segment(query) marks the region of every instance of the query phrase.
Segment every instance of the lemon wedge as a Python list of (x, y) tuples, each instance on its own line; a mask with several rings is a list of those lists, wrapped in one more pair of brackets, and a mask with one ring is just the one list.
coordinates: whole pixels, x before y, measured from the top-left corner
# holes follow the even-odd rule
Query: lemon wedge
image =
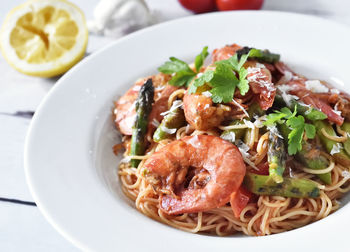
[(84, 55), (86, 49), (88, 38), (88, 32), (84, 15), (78, 7), (67, 1), (63, 0), (32, 0), (21, 5), (13, 9), (7, 16), (1, 28), (0, 35), (0, 44), (2, 53), (9, 64), (19, 71), (29, 75), (44, 77), (50, 77), (59, 75), (65, 72), (80, 60)]

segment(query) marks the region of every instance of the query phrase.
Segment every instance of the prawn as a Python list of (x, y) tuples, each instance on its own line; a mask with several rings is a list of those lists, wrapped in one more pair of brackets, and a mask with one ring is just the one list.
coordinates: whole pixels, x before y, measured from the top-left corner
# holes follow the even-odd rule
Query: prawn
[[(207, 130), (219, 126), (224, 121), (234, 114), (232, 107), (235, 104), (219, 105), (214, 105), (212, 99), (202, 94), (190, 94), (186, 92), (183, 99), (184, 112), (187, 122), (197, 130)], [(261, 108), (261, 109), (266, 110), (272, 106), (276, 93), (276, 89), (271, 80), (271, 73), (264, 65), (253, 61), (249, 61), (244, 65), (248, 71), (247, 79), (253, 94), (254, 98)], [(241, 98), (247, 97), (250, 94), (248, 93)]]
[[(132, 127), (135, 121), (136, 116), (136, 112), (135, 107), (137, 97), (140, 89), (143, 84), (148, 78), (142, 78), (137, 81), (119, 100), (115, 102), (115, 108), (114, 112), (116, 125), (122, 134), (127, 135), (132, 135)], [(156, 128), (154, 124), (154, 120), (160, 122), (164, 116), (160, 114), (168, 110), (167, 103), (169, 96), (178, 88), (166, 84), (170, 77), (162, 74), (151, 76), (153, 83), (155, 87), (155, 102), (152, 107), (152, 110), (149, 117), (148, 131), (150, 132)]]
[(236, 44), (231, 44), (233, 45), (227, 45), (221, 48), (217, 49), (216, 48), (213, 52), (213, 62), (219, 61), (221, 60), (225, 60), (233, 56), (238, 50), (242, 49), (242, 47)]
[(151, 155), (144, 164), (144, 168), (149, 172), (145, 175), (157, 178), (158, 183), (154, 187), (163, 194), (160, 197), (160, 207), (166, 214), (173, 215), (205, 211), (223, 206), (230, 201), (231, 195), (236, 193), (242, 182), (246, 171), (246, 167), (240, 152), (236, 146), (231, 143), (216, 136), (201, 135), (189, 136), (172, 142)]
[(214, 106), (213, 102), (211, 98), (201, 94), (190, 94), (186, 92), (183, 99), (183, 105), (184, 109), (185, 117), (188, 123), (196, 129), (199, 130), (207, 130), (215, 127), (221, 124), (222, 121), (230, 114), (229, 107), (218, 106)]
[[(276, 92), (276, 89), (273, 84), (272, 81), (271, 71), (275, 70), (275, 67), (273, 65), (264, 63), (264, 64), (251, 60), (245, 63), (244, 67), (247, 68), (249, 73), (247, 77), (250, 87), (255, 95), (255, 99), (262, 109), (266, 110), (272, 106)], [(236, 44), (232, 44), (213, 51), (213, 62), (227, 59), (233, 56), (238, 50), (242, 49), (242, 47)]]

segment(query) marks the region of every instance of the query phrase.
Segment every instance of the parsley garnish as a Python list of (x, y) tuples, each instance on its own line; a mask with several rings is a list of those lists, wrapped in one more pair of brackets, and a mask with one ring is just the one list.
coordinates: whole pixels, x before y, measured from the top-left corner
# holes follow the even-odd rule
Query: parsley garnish
[[(215, 62), (216, 67), (215, 70), (208, 70), (201, 76), (194, 81), (193, 85), (190, 86), (189, 93), (195, 93), (198, 87), (208, 84), (212, 88), (209, 92), (213, 95), (211, 97), (214, 103), (226, 103), (232, 101), (236, 87), (239, 89), (241, 94), (244, 95), (248, 92), (249, 88), (249, 84), (247, 78), (248, 72), (243, 66), (247, 60), (249, 54), (241, 56), (239, 61), (237, 55), (233, 55), (229, 59)], [(237, 79), (236, 73), (239, 77)]]
[(199, 55), (196, 56), (195, 61), (195, 67), (197, 72), (193, 71), (186, 62), (183, 61), (175, 57), (169, 57), (170, 61), (165, 62), (163, 65), (158, 68), (158, 71), (167, 74), (173, 74), (173, 76), (169, 82), (169, 84), (173, 85), (174, 86), (188, 86), (197, 74), (203, 64), (205, 59), (208, 55), (208, 47), (204, 47), (202, 51)]
[(208, 51), (208, 47), (207, 46), (203, 48), (201, 53), (200, 54), (196, 56), (195, 61), (195, 66), (197, 73), (198, 73), (200, 69), (203, 65), (205, 58), (209, 55)]
[[(206, 84), (212, 88), (208, 91), (213, 95), (211, 97), (214, 103), (226, 103), (232, 101), (236, 87), (240, 90), (241, 95), (245, 95), (249, 89), (249, 84), (247, 79), (248, 71), (243, 66), (248, 59), (249, 53), (242, 55), (238, 58), (236, 54), (229, 58), (230, 59), (215, 62), (216, 67), (215, 70), (208, 70), (202, 74), (197, 79), (193, 80), (196, 77), (203, 65), (205, 59), (208, 55), (208, 47), (204, 47), (199, 55), (196, 56), (195, 61), (195, 71), (191, 69), (187, 63), (174, 57), (170, 57), (170, 61), (168, 61), (158, 68), (159, 71), (166, 74), (173, 74), (173, 78), (168, 83), (175, 86), (189, 86), (189, 92), (190, 93), (195, 93), (198, 87), (200, 87)], [(193, 81), (193, 85), (188, 85)]]
[(314, 121), (315, 120), (322, 120), (327, 119), (327, 115), (317, 109), (310, 107), (305, 113), (305, 117), (310, 120)]
[(305, 122), (305, 118), (299, 114), (297, 117), (297, 107), (296, 105), (293, 113), (289, 108), (285, 107), (278, 111), (277, 110), (267, 116), (267, 120), (265, 121), (265, 125), (272, 126), (278, 124), (285, 124), (292, 130), (288, 135), (288, 151), (289, 155), (293, 155), (302, 150), (302, 143), (304, 132), (305, 132), (307, 138), (312, 140), (315, 136), (316, 130), (314, 125)]

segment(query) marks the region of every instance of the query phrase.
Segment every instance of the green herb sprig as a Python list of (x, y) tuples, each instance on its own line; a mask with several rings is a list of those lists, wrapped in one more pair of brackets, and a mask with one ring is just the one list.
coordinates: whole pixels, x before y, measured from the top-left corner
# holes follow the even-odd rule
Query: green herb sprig
[(195, 61), (195, 66), (196, 72), (191, 69), (189, 65), (185, 62), (175, 57), (169, 57), (170, 61), (165, 62), (163, 65), (158, 68), (158, 71), (167, 74), (171, 74), (173, 75), (170, 81), (169, 82), (170, 85), (177, 86), (185, 86), (187, 87), (199, 72), (204, 63), (205, 59), (209, 54), (208, 53), (208, 48), (207, 46), (202, 49), (202, 50), (200, 54), (196, 56)]
[[(276, 110), (268, 115), (266, 121), (263, 123), (267, 126), (276, 126), (276, 124), (285, 124), (292, 130), (288, 135), (288, 151), (289, 155), (293, 155), (302, 150), (302, 142), (305, 131), (306, 139), (312, 139), (315, 137), (316, 129), (314, 125), (305, 122), (305, 118), (301, 115), (297, 115), (297, 107), (296, 105), (293, 112), (287, 107), (282, 108), (280, 111)], [(312, 110), (306, 118), (310, 120), (319, 120), (324, 119), (324, 114), (320, 111), (316, 110)]]
[(206, 84), (210, 86), (212, 90), (208, 91), (213, 95), (211, 97), (214, 103), (224, 103), (232, 101), (236, 88), (239, 89), (241, 94), (244, 95), (248, 92), (249, 88), (249, 84), (247, 79), (248, 71), (243, 66), (248, 59), (249, 53), (241, 56), (239, 60), (236, 54), (228, 59), (215, 62), (216, 70), (208, 70), (195, 80), (189, 89), (189, 93), (195, 93), (198, 87), (200, 87)]

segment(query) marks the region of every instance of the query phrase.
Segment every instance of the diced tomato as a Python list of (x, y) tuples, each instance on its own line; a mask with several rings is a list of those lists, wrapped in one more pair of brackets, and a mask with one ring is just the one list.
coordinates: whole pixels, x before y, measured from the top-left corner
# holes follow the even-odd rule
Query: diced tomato
[(250, 170), (251, 173), (253, 173), (261, 175), (269, 175), (269, 164), (266, 160), (266, 162), (263, 162), (257, 165), (258, 170), (254, 169)]
[(238, 219), (242, 211), (247, 205), (252, 196), (252, 193), (248, 191), (243, 187), (241, 186), (237, 191), (237, 192), (232, 194), (231, 197), (230, 201), (231, 207), (235, 217)]

